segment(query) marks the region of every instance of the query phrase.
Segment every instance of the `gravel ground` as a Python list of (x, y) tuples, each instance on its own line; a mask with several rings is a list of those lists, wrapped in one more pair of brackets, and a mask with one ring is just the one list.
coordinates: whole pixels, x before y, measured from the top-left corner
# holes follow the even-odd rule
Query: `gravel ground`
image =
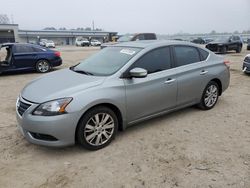
[[(117, 138), (107, 147), (99, 151), (91, 152), (83, 149), (78, 146), (74, 146), (61, 149), (50, 148), (38, 146), (28, 143), (19, 132), (16, 126), (15, 111), (15, 101), (22, 88), (33, 79), (42, 74), (32, 73), (5, 75), (0, 76), (0, 187), (32, 187), (90, 187), (126, 188), (139, 187), (160, 187), (165, 188), (172, 187), (195, 188), (250, 188), (250, 120), (249, 116), (250, 96), (250, 76), (244, 75), (241, 71), (242, 61), (247, 52), (245, 47), (241, 54), (231, 53), (226, 54), (225, 58), (231, 61), (231, 81), (229, 89), (221, 96), (215, 108), (209, 111), (204, 111), (191, 107), (148, 121), (132, 127), (123, 132), (118, 133)], [(60, 50), (65, 64), (58, 69), (70, 66), (96, 52), (99, 48), (61, 47)]]

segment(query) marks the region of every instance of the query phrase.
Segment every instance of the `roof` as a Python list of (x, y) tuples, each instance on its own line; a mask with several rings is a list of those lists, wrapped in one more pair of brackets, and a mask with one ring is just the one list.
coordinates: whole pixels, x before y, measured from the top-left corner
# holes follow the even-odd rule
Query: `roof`
[(0, 44), (0, 48), (8, 46), (21, 45), (32, 46), (42, 48), (44, 47), (35, 44), (25, 43), (2, 43), (4, 44)]
[(142, 40), (140, 41), (126, 42), (118, 43), (120, 44), (115, 44), (114, 46), (131, 47), (143, 48), (154, 47), (159, 47), (169, 45), (181, 45), (198, 46), (194, 44), (193, 43), (184, 41), (168, 40)]

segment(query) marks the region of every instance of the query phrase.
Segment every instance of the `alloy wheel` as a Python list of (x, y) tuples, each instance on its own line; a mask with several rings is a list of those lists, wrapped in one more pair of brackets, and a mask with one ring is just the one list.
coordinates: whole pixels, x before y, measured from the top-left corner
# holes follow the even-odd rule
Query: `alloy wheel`
[(205, 94), (204, 101), (205, 105), (210, 108), (211, 107), (217, 102), (218, 96), (218, 88), (214, 85), (210, 85), (207, 89)]
[(104, 144), (110, 140), (114, 132), (115, 127), (114, 120), (111, 115), (110, 115), (107, 113), (97, 113), (88, 120), (84, 130), (84, 137), (88, 144), (92, 145), (93, 146), (100, 146)]
[(49, 67), (50, 69), (48, 62), (46, 61), (40, 61), (37, 66), (37, 67), (39, 71), (40, 72), (44, 73), (49, 71)]

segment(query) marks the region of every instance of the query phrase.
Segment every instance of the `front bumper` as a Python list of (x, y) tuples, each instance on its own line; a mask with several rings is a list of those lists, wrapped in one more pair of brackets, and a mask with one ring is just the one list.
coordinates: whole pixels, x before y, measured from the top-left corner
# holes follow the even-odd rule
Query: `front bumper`
[(77, 118), (74, 113), (70, 114), (66, 114), (55, 116), (38, 116), (32, 115), (33, 110), (40, 104), (31, 103), (22, 98), (18, 99), (24, 103), (28, 103), (32, 105), (21, 115), (17, 108), (16, 112), (16, 116), (18, 124), (18, 127), (20, 131), (27, 140), (32, 143), (45, 146), (60, 147), (72, 145), (75, 143), (75, 132), (77, 125)]
[(243, 65), (242, 69), (244, 71), (242, 72), (249, 73), (250, 73), (250, 63), (249, 62), (245, 62), (244, 60)]

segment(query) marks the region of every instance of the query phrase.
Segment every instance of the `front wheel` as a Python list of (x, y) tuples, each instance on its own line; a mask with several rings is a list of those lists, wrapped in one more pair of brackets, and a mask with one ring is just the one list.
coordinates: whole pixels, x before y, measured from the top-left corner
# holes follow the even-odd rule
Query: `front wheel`
[(217, 83), (213, 81), (210, 81), (204, 90), (203, 93), (200, 103), (198, 105), (201, 109), (205, 110), (209, 110), (213, 108), (216, 104), (218, 100), (219, 96), (219, 87)]
[(41, 73), (45, 73), (50, 71), (50, 66), (48, 61), (46, 60), (39, 60), (36, 64), (36, 68), (37, 72)]
[(97, 150), (109, 145), (114, 138), (118, 129), (118, 121), (117, 117), (114, 112), (110, 109), (106, 107), (102, 106), (100, 106), (92, 109), (85, 114), (79, 122), (76, 134), (78, 143), (79, 143), (85, 148), (91, 150)]

